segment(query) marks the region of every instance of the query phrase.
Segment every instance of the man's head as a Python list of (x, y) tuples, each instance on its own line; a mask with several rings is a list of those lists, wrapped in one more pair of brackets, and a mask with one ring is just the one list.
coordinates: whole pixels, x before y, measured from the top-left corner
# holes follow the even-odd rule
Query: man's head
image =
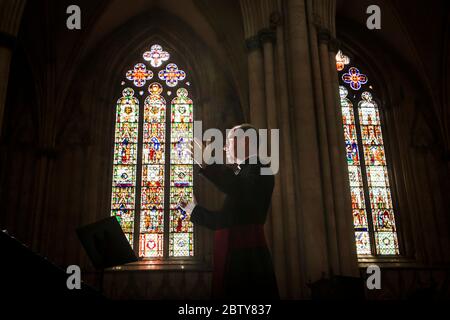
[(246, 123), (235, 126), (229, 130), (227, 134), (226, 143), (224, 149), (226, 153), (227, 162), (232, 163), (239, 163), (253, 156), (258, 154), (258, 134), (257, 130), (253, 125)]

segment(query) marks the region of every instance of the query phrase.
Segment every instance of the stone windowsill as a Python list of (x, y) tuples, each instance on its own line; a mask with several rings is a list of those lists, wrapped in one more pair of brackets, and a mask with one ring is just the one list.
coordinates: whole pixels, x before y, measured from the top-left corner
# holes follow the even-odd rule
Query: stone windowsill
[(372, 256), (368, 256), (366, 257), (358, 258), (358, 266), (361, 268), (366, 268), (370, 265), (377, 265), (382, 268), (423, 268), (424, 266), (416, 261), (416, 260), (411, 258), (399, 256), (395, 257), (391, 257), (385, 256), (386, 257)]
[(130, 263), (120, 266), (105, 269), (106, 272), (127, 271), (203, 271), (208, 272), (212, 271), (212, 266), (204, 261), (194, 260), (179, 259), (161, 260), (150, 260), (145, 259), (139, 261)]

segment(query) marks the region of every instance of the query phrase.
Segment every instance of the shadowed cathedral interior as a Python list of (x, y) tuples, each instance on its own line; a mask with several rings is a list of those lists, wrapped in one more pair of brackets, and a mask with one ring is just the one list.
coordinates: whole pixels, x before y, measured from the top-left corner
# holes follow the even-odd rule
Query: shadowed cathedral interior
[[(140, 261), (105, 270), (101, 283), (103, 296), (116, 299), (210, 299), (214, 234), (205, 228), (191, 225), (177, 206), (177, 197), (193, 195), (209, 209), (219, 209), (224, 195), (196, 174), (198, 169), (183, 158), (183, 141), (193, 133), (193, 120), (202, 121), (203, 130), (216, 127), (223, 132), (239, 123), (251, 123), (260, 129), (279, 129), (279, 166), (268, 219), (264, 227), (281, 299), (333, 298), (346, 295), (377, 299), (448, 298), (450, 294), (450, 213), (449, 10), (447, 1), (327, 0), (151, 0), (51, 1), (0, 0), (0, 171), (1, 229), (28, 246), (28, 252), (39, 254), (64, 271), (68, 265), (80, 265), (83, 281), (92, 288), (99, 288), (99, 277), (77, 237), (76, 228), (115, 215)], [(364, 284), (368, 265), (380, 266), (382, 289), (370, 291)], [(68, 29), (66, 8), (75, 3), (81, 10), (81, 29)], [(381, 29), (369, 29), (366, 24), (370, 4), (381, 8)]]

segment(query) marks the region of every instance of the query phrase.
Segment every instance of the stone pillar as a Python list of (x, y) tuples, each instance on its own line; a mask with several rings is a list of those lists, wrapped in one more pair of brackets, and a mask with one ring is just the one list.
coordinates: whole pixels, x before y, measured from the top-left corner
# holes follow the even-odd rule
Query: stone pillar
[[(272, 211), (270, 215), (272, 230), (272, 255), (276, 273), (279, 288), (281, 296), (286, 296), (286, 272), (285, 265), (287, 257), (286, 255), (284, 237), (285, 233), (283, 224), (284, 216), (282, 198), (281, 175), (279, 171), (275, 176), (275, 185), (272, 197)], [(270, 129), (279, 129), (278, 116), (278, 102), (276, 96), (275, 79), (274, 50), (274, 45), (276, 38), (275, 30), (266, 28), (259, 31), (259, 37), (263, 47), (264, 63), (265, 94), (266, 102), (266, 111), (267, 123), (265, 128)]]
[(330, 147), (330, 142), (328, 134), (328, 124), (326, 120), (325, 101), (325, 97), (324, 89), (322, 84), (321, 63), (318, 46), (318, 36), (314, 24), (312, 23), (313, 19), (312, 11), (309, 5), (309, 0), (307, 3), (308, 31), (312, 65), (312, 80), (314, 84), (314, 95), (316, 108), (317, 133), (319, 145), (319, 150), (321, 165), (321, 175), (325, 214), (324, 218), (327, 231), (327, 241), (329, 270), (331, 274), (339, 272), (339, 253), (336, 233), (335, 200), (332, 182), (333, 179), (331, 169), (331, 154), (333, 151)]
[(292, 144), (292, 128), (290, 122), (290, 116), (287, 74), (284, 34), (284, 29), (283, 25), (285, 21), (280, 13), (283, 9), (280, 0), (278, 3), (278, 11), (273, 13), (272, 18), (276, 31), (276, 43), (275, 60), (276, 78), (278, 123), (280, 130), (280, 182), (282, 197), (282, 212), (286, 258), (285, 273), (289, 275), (287, 280), (285, 296), (281, 291), (282, 298), (290, 298), (299, 299), (303, 295), (301, 282), (303, 281), (301, 272), (300, 249), (299, 236), (297, 228), (297, 214), (294, 175)]
[(248, 51), (248, 67), (249, 89), (250, 120), (250, 122), (258, 128), (265, 128), (267, 122), (265, 108), (265, 85), (264, 81), (263, 56), (261, 49), (261, 44), (258, 36), (255, 36), (246, 40), (246, 44)]
[(324, 112), (322, 120), (326, 129), (327, 149), (329, 157), (328, 161), (329, 165), (330, 180), (328, 182), (332, 192), (331, 196), (333, 200), (333, 210), (327, 213), (329, 232), (329, 243), (332, 271), (337, 275), (358, 276), (356, 250), (354, 236), (351, 204), (347, 165), (345, 154), (344, 134), (343, 129), (335, 59), (336, 43), (334, 38), (335, 32), (334, 20), (335, 14), (335, 0), (329, 0), (309, 1), (310, 39), (316, 39), (310, 43), (317, 56), (318, 65), (314, 76), (320, 79), (320, 85), (322, 92)]
[[(263, 30), (269, 28), (270, 22), (270, 14), (273, 10), (274, 6), (274, 0), (240, 0), (240, 4), (245, 38), (246, 36), (246, 46), (248, 50), (248, 68), (250, 117), (249, 122), (259, 128), (267, 128), (268, 123), (267, 116), (266, 97), (267, 99), (265, 72), (264, 62), (268, 58), (263, 56), (263, 52), (261, 46), (261, 40), (258, 34), (258, 30)], [(268, 218), (264, 227), (269, 249), (273, 251), (273, 233), (272, 228), (273, 220), (272, 208), (275, 209), (272, 203), (271, 213), (269, 212)], [(268, 98), (272, 99), (270, 94)]]
[(0, 134), (2, 127), (3, 119), (9, 74), (10, 65), (12, 54), (16, 39), (25, 3), (25, 0), (0, 0)]
[[(301, 256), (304, 280), (308, 282), (318, 280), (329, 273), (327, 239), (327, 230), (325, 224), (325, 211), (321, 177), (322, 172), (319, 149), (317, 121), (316, 116), (313, 82), (306, 7), (304, 0), (287, 0), (288, 26), (288, 37), (290, 69), (291, 73), (289, 78), (292, 96), (293, 114), (291, 116), (294, 124), (293, 131), (295, 150), (294, 167), (296, 190), (298, 223), (297, 228), (301, 244)], [(302, 283), (304, 288), (307, 283)]]

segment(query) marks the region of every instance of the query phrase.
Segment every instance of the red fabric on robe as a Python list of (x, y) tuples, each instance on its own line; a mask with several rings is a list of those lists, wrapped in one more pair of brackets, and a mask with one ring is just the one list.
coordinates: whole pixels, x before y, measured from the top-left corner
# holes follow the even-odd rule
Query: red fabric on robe
[(224, 294), (224, 277), (227, 266), (227, 258), (230, 252), (235, 249), (265, 247), (266, 243), (263, 225), (259, 224), (253, 224), (249, 225), (242, 225), (234, 226), (230, 228), (222, 229), (215, 231), (214, 248), (214, 267), (212, 287), (213, 297), (218, 298), (222, 297)]

